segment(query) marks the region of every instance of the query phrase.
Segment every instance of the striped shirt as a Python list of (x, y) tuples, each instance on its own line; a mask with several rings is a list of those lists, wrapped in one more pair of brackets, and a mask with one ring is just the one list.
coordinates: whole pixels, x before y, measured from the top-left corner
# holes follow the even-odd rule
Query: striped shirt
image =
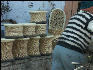
[(80, 10), (79, 12), (78, 12), (73, 16), (71, 18), (69, 21), (69, 22), (66, 28), (62, 34), (61, 37), (58, 38), (58, 42), (57, 45), (60, 45), (67, 48), (77, 51), (82, 53), (86, 53), (85, 52), (88, 48), (89, 44), (91, 40), (91, 35), (92, 37), (93, 31), (92, 33), (89, 29), (88, 31), (88, 27), (87, 29), (89, 22), (93, 20), (93, 14), (91, 14), (88, 12)]

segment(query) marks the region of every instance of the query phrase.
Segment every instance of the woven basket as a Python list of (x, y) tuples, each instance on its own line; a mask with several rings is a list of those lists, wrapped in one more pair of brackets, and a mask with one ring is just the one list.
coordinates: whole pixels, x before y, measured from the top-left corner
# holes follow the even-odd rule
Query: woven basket
[(52, 45), (53, 51), (57, 43), (57, 39), (61, 36), (59, 35), (55, 36), (54, 36), (52, 41)]
[(13, 46), (13, 50), (12, 50), (14, 58), (16, 59), (19, 58), (23, 58), (27, 57), (27, 45), (29, 38), (19, 38), (21, 39), (16, 39), (14, 42)]
[(36, 27), (36, 35), (46, 34), (46, 28), (47, 24), (37, 24)]
[(35, 31), (36, 24), (34, 23), (30, 23), (32, 24), (24, 24), (23, 27), (23, 35), (28, 37), (31, 36), (35, 35), (36, 34)]
[(48, 33), (55, 36), (60, 35), (61, 35), (64, 30), (60, 29), (48, 29)]
[(28, 50), (27, 51), (29, 56), (36, 56), (40, 55), (39, 48), (39, 41), (40, 37), (38, 35), (37, 37), (33, 37), (29, 39), (28, 46)]
[(22, 37), (23, 35), (23, 25), (21, 24), (4, 24), (5, 28), (5, 36), (8, 37)]
[(30, 12), (29, 12), (31, 16), (31, 22), (46, 22), (46, 15), (47, 11), (32, 11)]
[(59, 9), (56, 9), (52, 10), (52, 11), (50, 15), (49, 22), (49, 33), (55, 35), (57, 35), (61, 34), (61, 33), (64, 29), (65, 24), (66, 16), (63, 10)]
[(14, 39), (9, 39), (1, 38), (1, 60), (4, 61), (13, 59), (12, 50), (13, 43)]
[(41, 55), (45, 55), (53, 53), (52, 52), (52, 44), (53, 36), (48, 36), (40, 38), (40, 51)]

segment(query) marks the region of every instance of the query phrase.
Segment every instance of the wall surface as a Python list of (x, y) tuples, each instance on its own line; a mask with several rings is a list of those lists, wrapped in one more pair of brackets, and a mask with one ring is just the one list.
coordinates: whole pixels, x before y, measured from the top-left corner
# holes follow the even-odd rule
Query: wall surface
[[(64, 10), (65, 2), (66, 1), (50, 1), (52, 2), (48, 1), (8, 1), (9, 4), (8, 4), (11, 10), (12, 11), (5, 13), (7, 14), (2, 15), (4, 16), (0, 18), (3, 19), (12, 19), (18, 22), (18, 23), (22, 22), (22, 23), (26, 22), (30, 22), (30, 18), (29, 11), (41, 10), (45, 10), (50, 11), (52, 7), (53, 6), (49, 3), (51, 3), (56, 7), (54, 8), (59, 8)], [(5, 5), (7, 3), (5, 0)]]

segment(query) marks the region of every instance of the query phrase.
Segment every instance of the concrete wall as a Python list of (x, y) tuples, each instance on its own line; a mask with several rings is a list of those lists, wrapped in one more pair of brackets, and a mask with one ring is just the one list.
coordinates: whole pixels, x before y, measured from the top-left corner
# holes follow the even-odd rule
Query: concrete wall
[[(18, 23), (23, 22), (30, 22), (30, 18), (29, 11), (40, 10), (38, 9), (50, 11), (52, 7), (49, 3), (48, 1), (9, 1), (9, 4), (11, 11), (6, 13), (6, 15), (5, 13), (1, 19), (12, 19), (17, 21)], [(65, 1), (52, 1), (53, 4), (55, 4), (55, 8), (60, 8), (64, 10)], [(32, 7), (29, 5), (33, 5), (33, 7)], [(5, 2), (6, 4), (6, 1)], [(34, 4), (31, 4), (32, 3)], [(43, 4), (44, 4), (44, 5), (43, 6)]]

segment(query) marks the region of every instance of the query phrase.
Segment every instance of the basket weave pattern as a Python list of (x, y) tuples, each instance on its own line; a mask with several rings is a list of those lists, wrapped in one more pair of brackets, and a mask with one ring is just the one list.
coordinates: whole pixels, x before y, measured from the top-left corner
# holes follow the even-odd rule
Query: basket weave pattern
[(23, 36), (23, 27), (21, 26), (10, 26), (12, 27), (8, 26), (5, 26), (5, 32), (6, 34), (4, 35), (9, 36)]
[(39, 55), (40, 55), (39, 48), (39, 38), (37, 38), (33, 37), (35, 38), (30, 38), (29, 42), (28, 43), (28, 51), (27, 49), (28, 55), (32, 56)]
[(31, 25), (33, 26), (28, 26), (30, 25), (27, 26), (23, 26), (23, 35), (35, 35), (35, 26)]
[(10, 42), (1, 42), (1, 60), (6, 60), (13, 59), (12, 50), (13, 42), (12, 41)]
[(54, 36), (53, 40), (52, 41), (52, 48), (54, 49), (57, 43), (57, 41), (60, 36), (59, 34), (58, 36)]
[(14, 44), (13, 45), (13, 51), (12, 49), (13, 53), (14, 58), (26, 57), (27, 55), (27, 46), (28, 40), (15, 40)]
[(63, 25), (65, 21), (64, 19), (65, 17), (64, 16), (64, 12), (63, 11), (59, 9), (54, 9), (56, 10), (53, 10), (50, 16), (49, 24), (49, 28), (52, 29), (63, 29), (61, 28), (65, 25)]
[(31, 22), (39, 22), (46, 21), (46, 12), (38, 12), (36, 13), (30, 13), (31, 15)]
[(37, 23), (36, 28), (36, 34), (38, 35), (42, 34), (46, 34), (46, 24), (43, 25), (43, 24), (38, 25)]
[(50, 29), (48, 30), (49, 34), (51, 34), (55, 36), (57, 35), (61, 35), (63, 31), (62, 29)]
[(40, 41), (40, 53), (43, 54), (48, 54), (52, 53), (52, 38), (41, 38)]

